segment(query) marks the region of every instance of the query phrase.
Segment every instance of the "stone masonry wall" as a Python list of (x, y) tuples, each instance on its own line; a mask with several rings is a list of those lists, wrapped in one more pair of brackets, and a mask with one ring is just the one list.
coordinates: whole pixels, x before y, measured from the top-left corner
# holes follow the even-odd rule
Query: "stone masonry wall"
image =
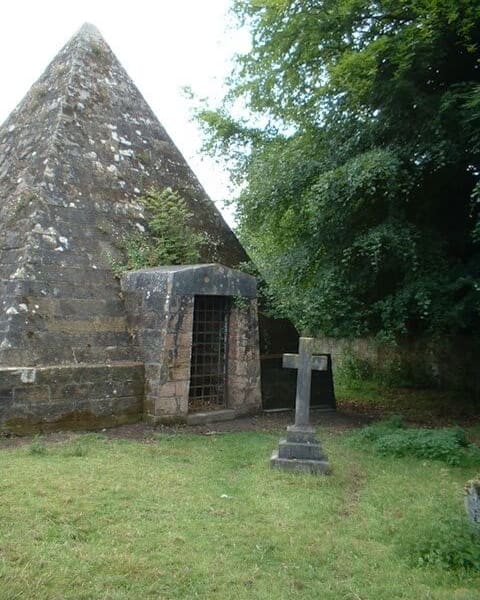
[(25, 433), (63, 428), (70, 429), (79, 429), (105, 427), (137, 421), (142, 413), (144, 389), (144, 373), (143, 364), (125, 362), (112, 365), (97, 365), (42, 367), (34, 368), (0, 368), (0, 432)]
[(480, 341), (470, 336), (453, 336), (440, 339), (422, 338), (407, 340), (396, 346), (380, 343), (372, 338), (340, 339), (324, 337), (316, 337), (316, 351), (331, 354), (334, 374), (336, 370), (348, 367), (348, 363), (352, 361), (378, 377), (405, 385), (410, 385), (442, 389), (463, 391), (475, 398), (480, 398), (480, 371), (478, 367), (478, 358), (480, 351)]
[(246, 414), (257, 411), (261, 403), (259, 341), (257, 307), (257, 299), (241, 299), (239, 306), (234, 303), (230, 314), (228, 352), (228, 373), (227, 377), (228, 395), (228, 407), (236, 410), (237, 414)]
[(176, 420), (175, 416), (184, 414), (188, 410), (188, 386), (191, 345), (191, 334), (193, 315), (193, 298), (182, 298), (171, 295), (171, 281), (165, 280), (156, 284), (154, 289), (147, 287), (135, 287), (131, 289), (124, 289), (125, 304), (128, 316), (128, 326), (132, 340), (141, 350), (145, 368), (145, 382), (144, 417), (151, 422), (162, 420)]
[[(201, 288), (204, 294), (221, 291), (231, 297), (235, 290), (244, 288), (250, 296), (255, 291), (250, 277), (219, 265), (195, 265), (141, 270), (128, 273), (122, 278), (122, 286), (128, 317), (128, 325), (134, 344), (140, 348), (145, 365), (145, 394), (144, 413), (146, 418), (154, 423), (184, 421), (189, 411), (189, 393), (195, 290)], [(227, 390), (227, 407), (233, 409), (239, 414), (254, 412), (261, 407), (259, 341), (256, 298), (235, 296), (229, 322)]]

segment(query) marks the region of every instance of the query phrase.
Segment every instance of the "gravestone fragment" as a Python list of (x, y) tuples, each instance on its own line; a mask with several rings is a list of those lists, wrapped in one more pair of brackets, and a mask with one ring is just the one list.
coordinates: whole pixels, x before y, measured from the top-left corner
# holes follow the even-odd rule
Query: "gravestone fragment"
[(465, 487), (465, 507), (469, 520), (475, 525), (480, 528), (480, 479), (468, 481)]
[(271, 467), (285, 470), (318, 474), (325, 474), (330, 472), (330, 465), (315, 435), (315, 429), (310, 425), (309, 418), (311, 382), (312, 370), (323, 371), (327, 369), (329, 359), (325, 356), (316, 356), (312, 354), (313, 338), (301, 337), (299, 341), (299, 354), (283, 354), (283, 367), (288, 368), (294, 368), (298, 369), (295, 414), (295, 424), (287, 427), (287, 438), (280, 441), (278, 449), (271, 456)]

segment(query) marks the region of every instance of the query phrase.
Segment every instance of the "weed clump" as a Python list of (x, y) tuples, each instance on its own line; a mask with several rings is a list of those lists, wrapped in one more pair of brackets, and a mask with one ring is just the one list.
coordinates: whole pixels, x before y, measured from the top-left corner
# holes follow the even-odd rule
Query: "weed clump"
[(31, 443), (28, 448), (28, 454), (33, 455), (45, 455), (47, 452), (47, 448), (45, 442), (40, 435), (35, 435)]
[(480, 570), (480, 531), (472, 525), (464, 515), (441, 511), (446, 513), (437, 516), (434, 520), (419, 521), (411, 524), (402, 534), (401, 538), (396, 542), (400, 553), (414, 566), (435, 566), (449, 570), (465, 569)]
[(67, 457), (83, 457), (88, 454), (88, 450), (87, 446), (84, 442), (80, 441), (76, 441), (76, 442), (66, 445), (62, 454)]
[(401, 417), (396, 416), (389, 419), (366, 427), (352, 435), (353, 441), (358, 443), (367, 442), (371, 444), (376, 452), (383, 456), (405, 457), (410, 456), (422, 459), (438, 460), (453, 466), (469, 463), (480, 462), (480, 449), (467, 441), (464, 430), (459, 427), (437, 429), (417, 428), (408, 428)]

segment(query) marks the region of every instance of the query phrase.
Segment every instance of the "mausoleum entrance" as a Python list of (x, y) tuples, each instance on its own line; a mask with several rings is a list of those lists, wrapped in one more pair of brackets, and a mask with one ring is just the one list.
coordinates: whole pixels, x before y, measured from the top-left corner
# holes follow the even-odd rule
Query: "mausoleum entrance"
[(249, 275), (217, 264), (203, 264), (158, 267), (125, 273), (122, 278), (122, 288), (128, 315), (130, 335), (145, 365), (145, 391), (144, 416), (155, 423), (176, 421), (223, 418), (255, 412), (261, 408), (260, 361), (256, 288), (256, 280)]
[(189, 412), (212, 410), (226, 407), (227, 393), (228, 354), (227, 349), (229, 332), (230, 298), (223, 296), (196, 295), (194, 301), (194, 313), (193, 320), (189, 396)]

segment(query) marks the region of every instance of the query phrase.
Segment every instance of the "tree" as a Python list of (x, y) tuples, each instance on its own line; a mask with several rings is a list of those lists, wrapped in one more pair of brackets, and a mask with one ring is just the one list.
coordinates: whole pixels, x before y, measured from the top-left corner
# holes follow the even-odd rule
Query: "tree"
[[(242, 24), (251, 28), (252, 50), (237, 58), (228, 93), (221, 108), (198, 112), (207, 134), (207, 148), (229, 160), (233, 176), (244, 183), (238, 206), (240, 236), (269, 283), (278, 310), (303, 328), (333, 336), (379, 335), (390, 339), (413, 333), (454, 333), (480, 329), (480, 228), (479, 221), (480, 183), (480, 7), (477, 0), (236, 0), (233, 9)], [(241, 121), (232, 116), (240, 101), (249, 112)]]

